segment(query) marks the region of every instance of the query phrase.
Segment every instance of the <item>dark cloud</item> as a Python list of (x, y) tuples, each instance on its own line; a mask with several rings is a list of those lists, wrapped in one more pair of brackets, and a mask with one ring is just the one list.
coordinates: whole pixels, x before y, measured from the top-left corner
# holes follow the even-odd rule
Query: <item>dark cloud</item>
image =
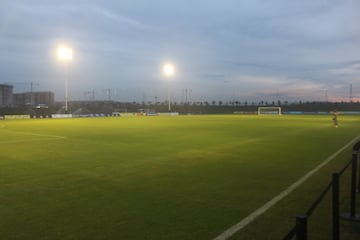
[[(275, 1), (257, 0), (238, 1), (234, 0), (214, 1), (197, 0), (193, 1), (134, 0), (130, 1), (44, 1), (39, 0), (29, 1), (14, 0), (2, 2), (0, 10), (0, 82), (19, 81), (40, 81), (40, 87), (55, 91), (60, 101), (62, 96), (62, 68), (54, 53), (57, 46), (62, 43), (70, 44), (74, 49), (74, 58), (71, 64), (71, 72), (74, 84), (70, 85), (73, 98), (83, 98), (85, 89), (101, 89), (105, 87), (115, 89), (128, 89), (126, 96), (135, 100), (144, 92), (166, 96), (161, 66), (164, 61), (172, 61), (176, 65), (177, 73), (172, 82), (174, 94), (181, 94), (181, 89), (191, 88), (203, 98), (233, 98), (235, 93), (237, 98), (257, 98), (259, 93), (271, 96), (267, 91), (278, 92), (283, 89), (282, 96), (294, 95), (309, 98), (318, 99), (317, 93), (320, 88), (329, 89), (329, 93), (341, 95), (348, 84), (352, 83), (356, 92), (360, 70), (359, 50), (360, 31), (356, 24), (360, 20), (357, 11), (360, 5), (356, 0), (341, 1), (335, 0), (329, 1), (315, 0), (295, 1), (279, 0)], [(305, 90), (300, 90), (301, 83), (306, 86)]]

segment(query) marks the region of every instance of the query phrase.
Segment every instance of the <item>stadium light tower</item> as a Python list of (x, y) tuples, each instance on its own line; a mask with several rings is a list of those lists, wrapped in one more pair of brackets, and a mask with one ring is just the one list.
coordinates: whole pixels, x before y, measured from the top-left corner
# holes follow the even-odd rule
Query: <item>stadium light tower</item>
[(71, 60), (73, 56), (73, 52), (72, 49), (66, 46), (63, 46), (59, 47), (57, 52), (58, 54), (58, 58), (65, 63), (66, 72), (65, 81), (65, 113), (69, 112), (68, 111), (68, 80), (69, 76), (68, 69), (69, 68), (68, 65), (69, 61)]
[[(170, 78), (173, 74), (174, 76), (175, 69), (173, 65), (169, 63), (163, 66), (163, 71), (166, 77)], [(169, 113), (171, 111), (171, 107), (170, 94), (169, 83), (168, 86), (168, 109)]]

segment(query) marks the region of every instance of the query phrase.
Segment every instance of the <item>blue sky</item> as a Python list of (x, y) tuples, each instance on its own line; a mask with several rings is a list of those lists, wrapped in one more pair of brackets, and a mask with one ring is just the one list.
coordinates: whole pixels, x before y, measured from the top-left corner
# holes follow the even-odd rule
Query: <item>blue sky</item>
[[(107, 99), (110, 95), (112, 100), (129, 101), (153, 101), (157, 96), (159, 100), (166, 100), (168, 88), (174, 101), (184, 101), (183, 89), (191, 89), (191, 101), (232, 100), (244, 101), (303, 100), (349, 100), (350, 84), (355, 98), (360, 96), (360, 13), (360, 0), (306, 0), (300, 1), (278, 0), (206, 0), (176, 0), (172, 1), (158, 0), (134, 0), (74, 1), (0, 0), (0, 83), (14, 83), (16, 92), (29, 91), (31, 82), (40, 84), (33, 86), (34, 91), (54, 90), (58, 101), (64, 100), (64, 89), (65, 67), (56, 57), (56, 48), (65, 43), (73, 48), (73, 59), (69, 65), (69, 95), (71, 100), (91, 99), (94, 93), (97, 100)], [(172, 62), (176, 68), (176, 74), (170, 80), (162, 74), (162, 65), (166, 62)]]

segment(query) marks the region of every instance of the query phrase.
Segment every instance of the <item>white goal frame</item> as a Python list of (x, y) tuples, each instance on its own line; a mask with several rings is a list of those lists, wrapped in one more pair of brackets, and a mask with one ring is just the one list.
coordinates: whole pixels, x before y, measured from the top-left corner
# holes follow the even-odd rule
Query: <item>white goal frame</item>
[(258, 107), (258, 115), (280, 115), (278, 116), (282, 115), (282, 112), (281, 107)]

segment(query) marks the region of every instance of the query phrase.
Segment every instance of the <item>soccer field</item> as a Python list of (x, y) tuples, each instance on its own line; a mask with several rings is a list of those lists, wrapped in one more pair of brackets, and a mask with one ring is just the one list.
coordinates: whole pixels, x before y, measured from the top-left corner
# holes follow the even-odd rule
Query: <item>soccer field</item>
[[(195, 116), (121, 117), (109, 118), (12, 120), (0, 121), (0, 233), (3, 239), (87, 239), (212, 239), (256, 210), (324, 161), (359, 135), (360, 116), (339, 116), (339, 129), (332, 126), (331, 116), (284, 116), (201, 115)], [(326, 185), (333, 170), (339, 170), (351, 156), (350, 146), (307, 181), (303, 185), (235, 235), (233, 239), (279, 239), (293, 226), (295, 214), (303, 212)]]

